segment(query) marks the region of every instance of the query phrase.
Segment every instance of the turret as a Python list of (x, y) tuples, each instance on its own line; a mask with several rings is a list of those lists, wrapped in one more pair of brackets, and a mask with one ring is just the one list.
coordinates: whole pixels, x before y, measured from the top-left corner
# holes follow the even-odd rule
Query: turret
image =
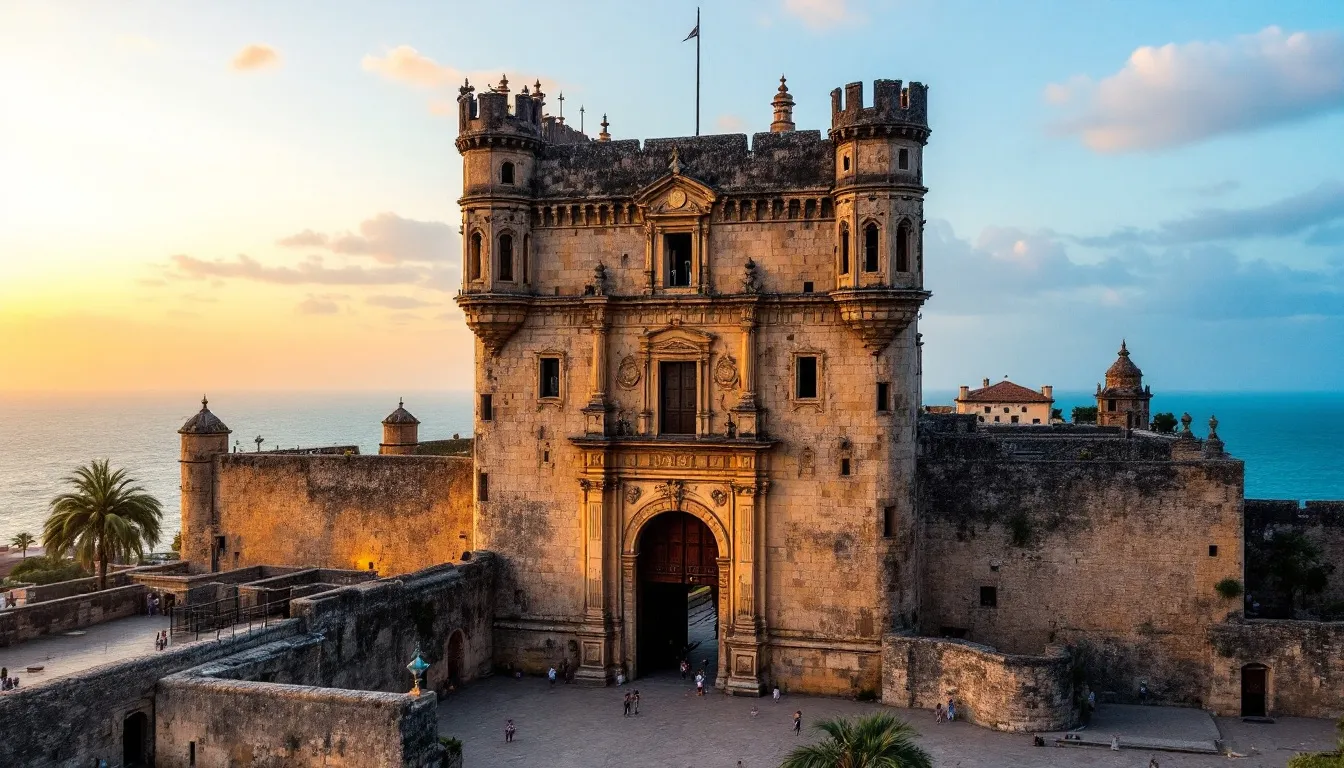
[(399, 400), (398, 407), (382, 421), (383, 429), (383, 437), (379, 447), (379, 455), (409, 455), (414, 454), (418, 442), (418, 426), (420, 422), (409, 412), (404, 407), (404, 401)]
[(792, 110), (795, 103), (787, 88), (785, 76), (781, 75), (780, 82), (777, 93), (772, 101), (773, 113), (773, 120), (770, 127), (771, 132), (792, 132), (795, 128), (795, 124), (792, 118)]
[(835, 186), (837, 241), (837, 288), (922, 288), (922, 233), (923, 221), (922, 150), (930, 134), (927, 119), (927, 87), (916, 82), (903, 89), (900, 80), (877, 80), (872, 106), (863, 105), (863, 83), (853, 83), (832, 92), (832, 126), (829, 134), (835, 146)]
[(216, 455), (228, 452), (228, 439), (231, 432), (208, 408), (208, 400), (203, 397), (201, 410), (187, 421), (179, 430), (181, 449), (181, 558), (189, 563), (192, 574), (218, 570), (221, 551), (215, 540), (214, 502), (216, 473), (214, 459)]

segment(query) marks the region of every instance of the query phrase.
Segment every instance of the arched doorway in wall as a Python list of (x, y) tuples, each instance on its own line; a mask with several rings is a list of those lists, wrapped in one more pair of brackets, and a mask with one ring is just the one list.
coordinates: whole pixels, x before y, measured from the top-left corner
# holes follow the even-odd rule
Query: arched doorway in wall
[(149, 765), (148, 747), (149, 743), (149, 722), (148, 715), (144, 712), (135, 712), (125, 718), (123, 725), (123, 755), (122, 764), (127, 768), (137, 768)]
[(1267, 695), (1268, 669), (1264, 664), (1252, 663), (1241, 667), (1241, 717), (1265, 717), (1267, 713)]
[(706, 661), (706, 685), (712, 685), (718, 661), (718, 547), (714, 534), (706, 524), (692, 514), (679, 511), (667, 511), (652, 517), (640, 532), (638, 541), (637, 614), (637, 676), (645, 676), (663, 670), (676, 670), (681, 658), (687, 658), (695, 671)]
[(462, 685), (465, 675), (465, 636), (463, 631), (459, 629), (452, 633), (447, 644), (445, 655), (447, 682), (450, 687), (455, 689)]

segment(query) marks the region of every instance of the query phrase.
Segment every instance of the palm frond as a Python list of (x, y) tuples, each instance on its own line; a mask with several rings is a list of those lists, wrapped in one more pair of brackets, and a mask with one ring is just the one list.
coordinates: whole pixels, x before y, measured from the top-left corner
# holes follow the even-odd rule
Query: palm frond
[(909, 724), (886, 712), (880, 712), (852, 721), (840, 718), (819, 721), (815, 727), (828, 737), (819, 743), (799, 747), (791, 752), (784, 762), (781, 768), (932, 768), (932, 758), (915, 743), (916, 732)]

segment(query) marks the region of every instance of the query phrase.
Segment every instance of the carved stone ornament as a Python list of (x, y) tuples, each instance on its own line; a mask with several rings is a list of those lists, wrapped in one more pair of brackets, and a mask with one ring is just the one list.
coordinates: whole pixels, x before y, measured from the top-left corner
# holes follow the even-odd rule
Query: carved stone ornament
[(671, 504), (674, 509), (681, 510), (682, 506), (682, 502), (685, 494), (685, 487), (683, 482), (679, 480), (672, 480), (658, 486), (657, 489), (665, 500)]
[(732, 390), (737, 387), (740, 379), (737, 361), (732, 355), (726, 355), (718, 359), (714, 369), (714, 381), (720, 388)]
[(635, 485), (627, 485), (625, 493), (625, 498), (627, 503), (632, 505), (636, 503), (640, 497), (642, 492), (639, 486)]
[(642, 372), (637, 360), (634, 356), (626, 356), (619, 365), (616, 377), (617, 384), (627, 390), (632, 389), (638, 385), (642, 376)]
[(724, 506), (728, 499), (728, 494), (721, 489), (716, 489), (712, 491), (711, 496), (715, 504), (720, 507)]

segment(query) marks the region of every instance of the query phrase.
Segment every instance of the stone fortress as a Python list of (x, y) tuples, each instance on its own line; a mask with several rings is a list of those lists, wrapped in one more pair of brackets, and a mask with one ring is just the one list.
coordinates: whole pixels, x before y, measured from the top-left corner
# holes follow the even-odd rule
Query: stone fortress
[[(427, 685), (436, 691), (502, 670), (536, 674), (562, 662), (589, 685), (651, 674), (674, 660), (686, 639), (687, 593), (706, 586), (717, 611), (716, 687), (753, 697), (777, 685), (790, 692), (875, 698), (898, 707), (930, 707), (952, 695), (971, 721), (1002, 730), (1058, 730), (1076, 723), (1086, 689), (1103, 699), (1199, 706), (1221, 714), (1335, 716), (1344, 712), (1344, 623), (1245, 618), (1240, 596), (1222, 597), (1216, 584), (1245, 578), (1245, 536), (1299, 525), (1344, 552), (1342, 505), (1300, 508), (1244, 500), (1242, 462), (1227, 453), (1212, 421), (1202, 440), (1186, 418), (1176, 436), (1147, 432), (1150, 393), (1124, 345), (1097, 392), (1100, 425), (981, 426), (975, 415), (922, 412), (920, 308), (932, 295), (924, 287), (923, 149), (930, 136), (927, 87), (879, 79), (869, 102), (858, 82), (832, 92), (830, 131), (795, 131), (792, 96), (781, 77), (770, 133), (621, 141), (589, 138), (544, 112), (542, 87), (460, 89), (458, 148), (463, 157), (461, 307), (476, 338), (474, 439), (450, 447), (419, 441), (419, 422), (401, 405), (386, 419), (378, 456), (352, 450), (228, 453), (229, 429), (206, 406), (181, 428), (183, 564), (127, 573), (125, 589), (164, 594), (195, 622), (223, 603), (284, 617), (231, 646), (190, 644), (132, 673), (119, 667), (29, 691), (28, 719), (68, 716), (72, 697), (95, 686), (105, 697), (79, 714), (102, 724), (71, 747), (31, 734), (0, 745), (0, 763), (31, 748), (69, 766), (116, 741), (124, 719), (148, 716), (147, 747), (159, 766), (216, 765), (262, 756), (308, 766), (341, 753), (346, 765), (435, 765), (431, 704), (410, 695), (403, 665), (417, 648), (431, 665)], [(359, 763), (352, 723), (367, 709), (380, 757)], [(1344, 599), (1344, 574), (1336, 573), (1330, 590)]]

